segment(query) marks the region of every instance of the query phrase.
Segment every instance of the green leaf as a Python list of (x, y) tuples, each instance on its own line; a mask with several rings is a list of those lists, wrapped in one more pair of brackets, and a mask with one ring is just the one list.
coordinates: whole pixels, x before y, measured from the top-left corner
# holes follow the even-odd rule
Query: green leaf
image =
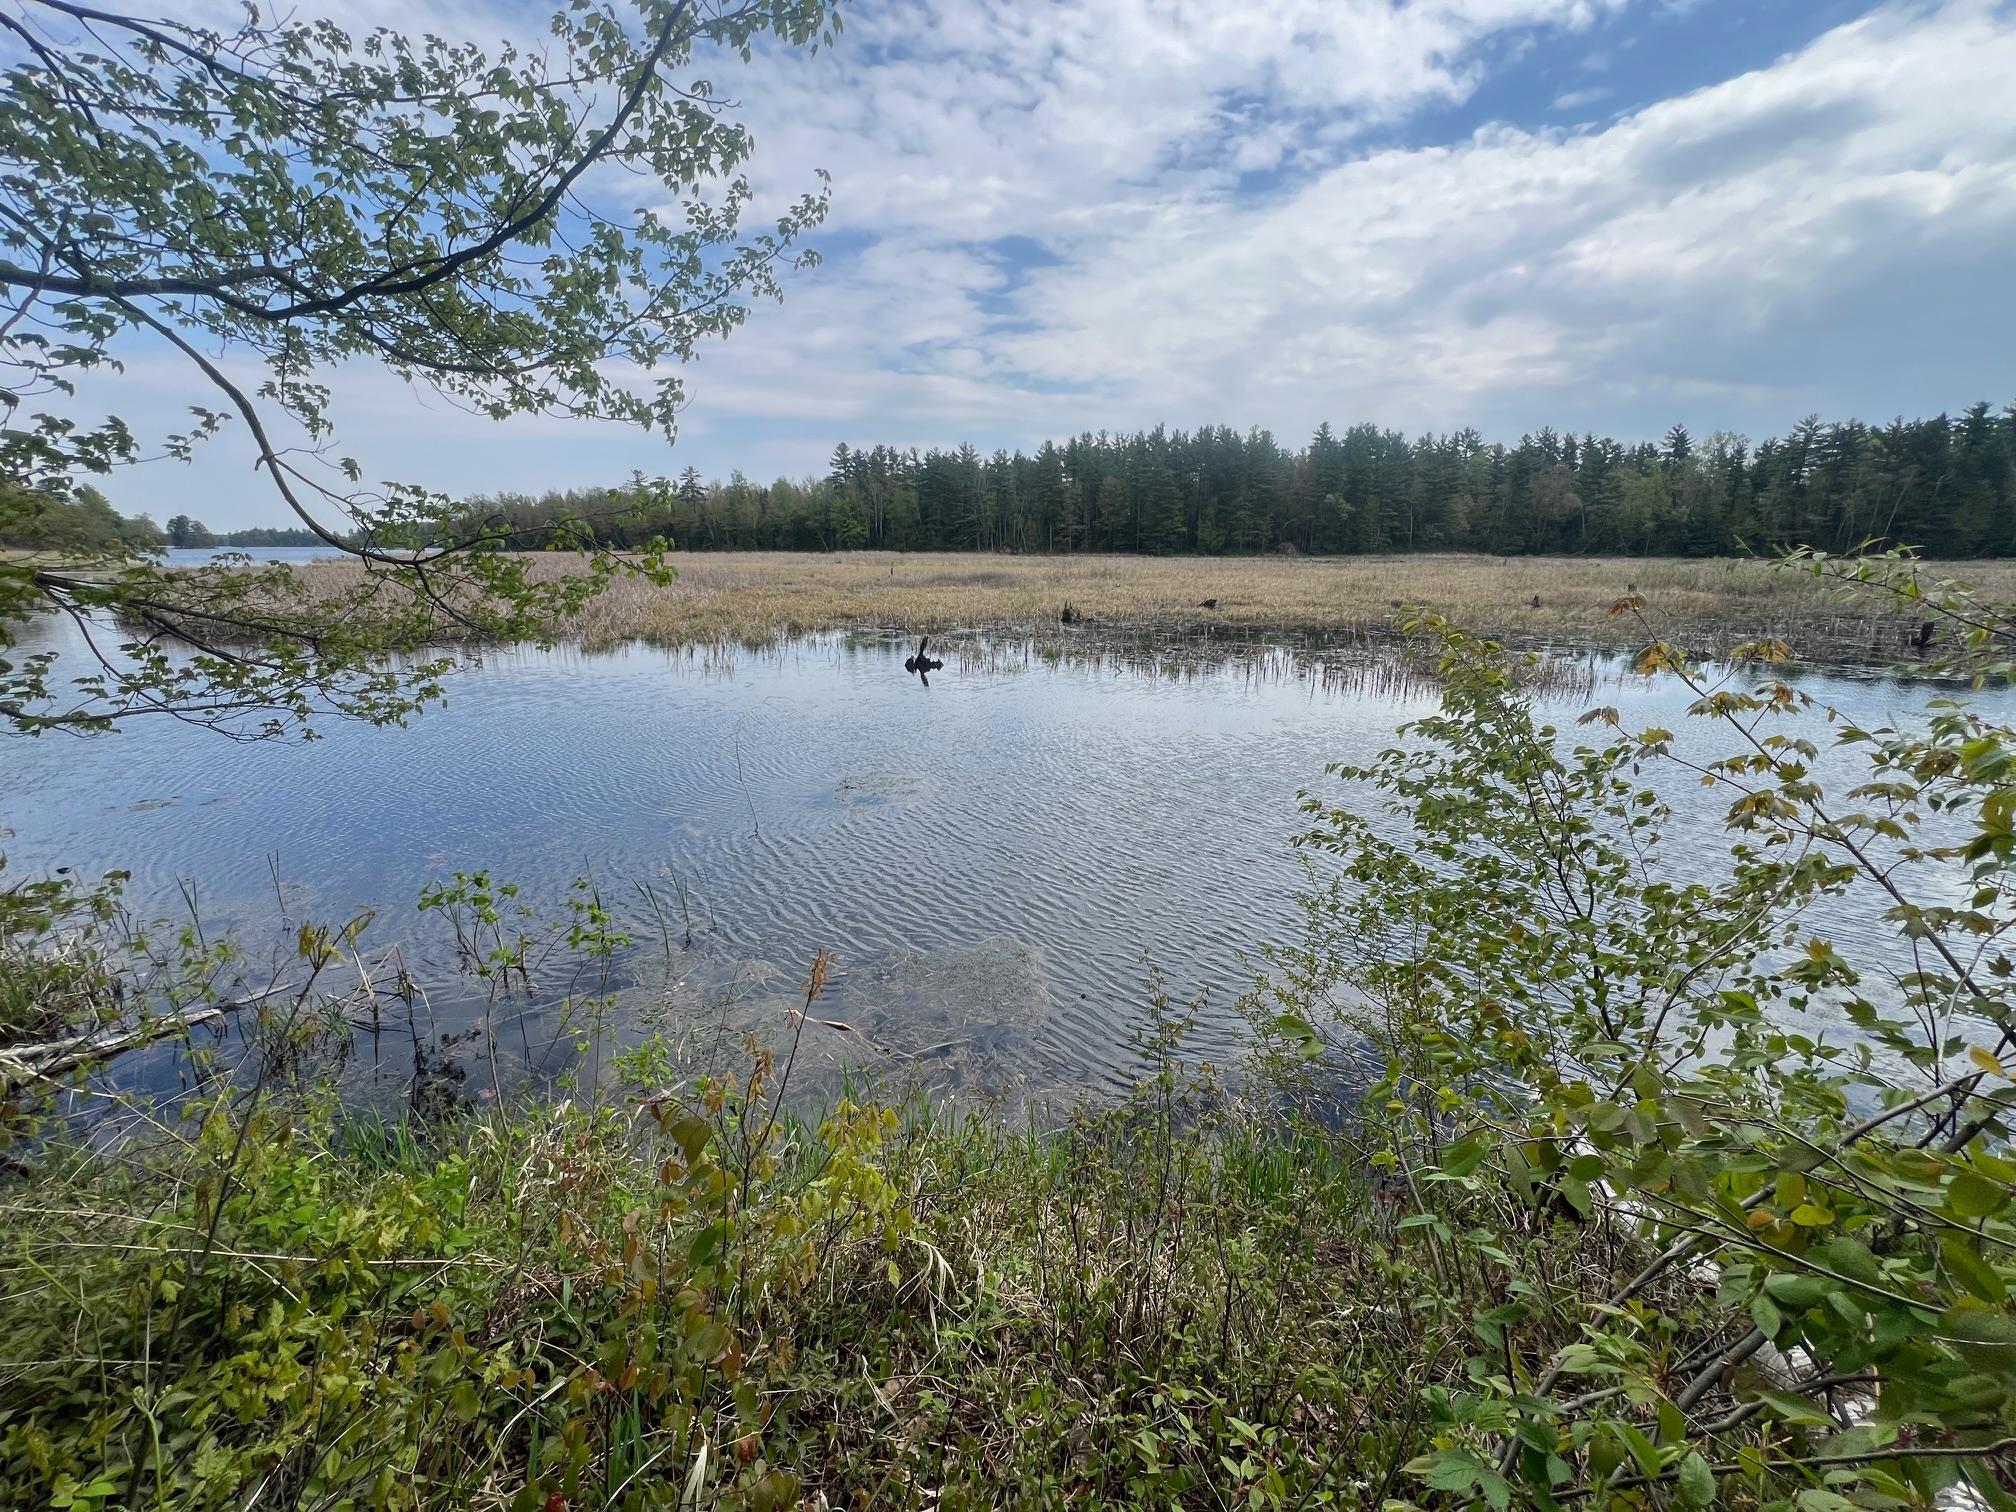
[(1449, 1146), (1442, 1159), (1442, 1169), (1450, 1175), (1460, 1177), (1470, 1174), (1483, 1160), (1487, 1152), (1486, 1147), (1480, 1136), (1471, 1134)]
[(1952, 1211), (1963, 1218), (1974, 1219), (1985, 1217), (1997, 1211), (2008, 1199), (2008, 1189), (1971, 1170), (1962, 1170), (1954, 1176), (1947, 1190), (1948, 1204)]
[(1882, 1281), (1881, 1268), (1867, 1245), (1851, 1237), (1838, 1235), (1813, 1252), (1830, 1269), (1848, 1277), (1874, 1285)]
[(1952, 1399), (1973, 1411), (1989, 1411), (2000, 1405), (2009, 1393), (2006, 1384), (1992, 1375), (1978, 1372), (1957, 1377), (1948, 1383), (1947, 1392)]
[(1430, 1489), (1449, 1491), (1467, 1491), (1477, 1484), (1489, 1467), (1471, 1451), (1459, 1447), (1436, 1451), (1411, 1461), (1405, 1468), (1410, 1473), (1425, 1480)]
[(728, 1348), (731, 1338), (728, 1328), (718, 1320), (710, 1320), (703, 1323), (689, 1335), (688, 1343), (694, 1355), (702, 1361), (711, 1361), (718, 1357)]
[(1298, 1056), (1306, 1061), (1318, 1058), (1323, 1054), (1323, 1043), (1318, 1032), (1306, 1018), (1292, 1013), (1282, 1013), (1273, 1019), (1274, 1028), (1295, 1043)]
[(2008, 1298), (2007, 1286), (1996, 1270), (1979, 1253), (1968, 1236), (1949, 1232), (1940, 1239), (1941, 1257), (1947, 1268), (1966, 1290), (1976, 1297), (1991, 1303), (2001, 1303)]
[(1690, 1508), (1707, 1508), (1715, 1503), (1717, 1492), (1716, 1478), (1708, 1463), (1698, 1451), (1690, 1450), (1680, 1464), (1676, 1484), (1677, 1499), (1680, 1505)]
[(1658, 1477), (1662, 1468), (1661, 1458), (1656, 1448), (1648, 1437), (1632, 1423), (1620, 1423), (1618, 1427), (1626, 1445), (1642, 1474), (1648, 1477)]
[(1978, 1370), (2016, 1379), (2016, 1320), (2000, 1310), (1990, 1308), (1969, 1298), (1948, 1310), (1939, 1320), (1939, 1332), (1968, 1363)]
[(1594, 1213), (1594, 1200), (1587, 1182), (1572, 1175), (1563, 1178), (1560, 1184), (1562, 1194), (1579, 1215), (1586, 1219)]
[(1778, 1271), (1765, 1279), (1765, 1289), (1775, 1301), (1786, 1307), (1801, 1310), (1817, 1306), (1824, 1300), (1829, 1286), (1825, 1279), (1816, 1276)]
[(669, 1132), (679, 1145), (688, 1165), (692, 1164), (706, 1148), (712, 1132), (708, 1124), (696, 1116), (689, 1114), (673, 1123)]
[(689, 1263), (696, 1268), (706, 1265), (711, 1262), (720, 1249), (725, 1237), (725, 1224), (716, 1222), (699, 1231), (690, 1243), (688, 1254)]
[(1657, 1404), (1658, 1442), (1662, 1445), (1679, 1444), (1687, 1435), (1687, 1424), (1685, 1416), (1675, 1404), (1662, 1397)]
[(1768, 1404), (1779, 1418), (1787, 1422), (1800, 1425), (1833, 1428), (1834, 1421), (1810, 1400), (1794, 1393), (1771, 1390), (1760, 1390), (1756, 1396)]
[(1783, 1329), (1783, 1315), (1767, 1294), (1759, 1293), (1752, 1299), (1750, 1310), (1756, 1327), (1769, 1339), (1775, 1339)]
[(1578, 1343), (1565, 1347), (1558, 1356), (1558, 1364), (1562, 1372), (1568, 1374), (1591, 1373), (1599, 1370), (1603, 1364), (1602, 1358), (1592, 1345), (1585, 1343)]

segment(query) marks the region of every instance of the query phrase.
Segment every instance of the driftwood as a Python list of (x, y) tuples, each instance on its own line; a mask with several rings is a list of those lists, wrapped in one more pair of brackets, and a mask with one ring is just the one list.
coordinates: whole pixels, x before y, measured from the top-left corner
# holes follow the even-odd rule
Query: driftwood
[(0, 1048), (0, 1089), (9, 1090), (32, 1081), (52, 1079), (84, 1065), (105, 1060), (127, 1050), (178, 1036), (203, 1024), (216, 1022), (241, 1009), (256, 1005), (289, 990), (285, 985), (268, 988), (238, 999), (160, 1015), (137, 1023), (40, 1043)]

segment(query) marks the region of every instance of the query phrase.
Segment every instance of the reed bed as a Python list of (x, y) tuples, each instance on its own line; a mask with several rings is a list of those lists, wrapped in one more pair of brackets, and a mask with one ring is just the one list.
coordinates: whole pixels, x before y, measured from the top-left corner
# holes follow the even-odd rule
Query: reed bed
[[(1811, 578), (1750, 559), (1512, 558), (1472, 555), (1312, 558), (1024, 557), (972, 554), (738, 553), (677, 556), (678, 577), (667, 586), (621, 576), (557, 635), (592, 649), (638, 639), (663, 645), (734, 644), (757, 646), (820, 631), (873, 628), (908, 634), (1134, 635), (1150, 640), (1386, 637), (1411, 605), (1433, 609), (1478, 632), (1520, 643), (1623, 647), (1643, 639), (1642, 628), (1609, 612), (1617, 599), (1635, 591), (1665, 632), (1709, 651), (1726, 642), (1776, 634), (1813, 657), (1895, 652), (1915, 623), (1873, 598), (1845, 599)], [(2016, 563), (1982, 562), (1954, 569), (1990, 595), (2016, 595)], [(309, 590), (334, 593), (354, 584), (360, 564), (333, 559), (300, 569)], [(540, 579), (578, 572), (580, 559), (559, 554), (534, 558), (532, 570)]]

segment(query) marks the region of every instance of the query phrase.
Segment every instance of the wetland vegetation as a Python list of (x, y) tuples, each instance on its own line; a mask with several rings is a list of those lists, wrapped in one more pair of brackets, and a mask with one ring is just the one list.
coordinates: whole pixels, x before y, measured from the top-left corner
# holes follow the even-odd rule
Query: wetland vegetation
[[(1414, 628), (1440, 662), (1440, 697), (1410, 736), (1307, 802), (1300, 845), (1314, 866), (1295, 938), (1267, 951), (1239, 1008), (1246, 1048), (1234, 1063), (1196, 1053), (1199, 1008), (1150, 989), (1140, 1000), (1125, 1092), (1096, 1105), (1033, 1110), (1020, 1124), (873, 1067), (809, 1105), (790, 1095), (824, 1041), (857, 1033), (828, 1007), (837, 962), (820, 951), (765, 1035), (652, 1033), (603, 1050), (614, 965), (635, 943), (593, 885), (535, 902), (481, 875), (424, 900), (451, 918), (465, 968), (505, 1005), (557, 980), (580, 1059), (544, 1095), (415, 1098), (405, 1112), (335, 1096), (328, 1057), (419, 985), (357, 956), (364, 928), (299, 927), (285, 991), (239, 1010), (241, 1039), (193, 1042), (180, 1084), (151, 1094), (64, 1076), (98, 1104), (81, 1122), (16, 1084), (1, 1396), (11, 1495), (63, 1505), (722, 1505), (1376, 1505), (1443, 1500), (1810, 1503), (1817, 1483), (1926, 1503), (1960, 1479), (1999, 1502), (2010, 1375), (2008, 1085), (2006, 733), (1954, 709), (1915, 729), (1829, 728), (1765, 642), (1705, 668), (1653, 633), (1645, 671), (1683, 690), (1699, 731), (1640, 728), (1601, 706), (1572, 734), (1536, 718), (1514, 656), (1429, 619)], [(244, 958), (193, 926), (143, 944), (55, 885), (10, 899), (10, 955), (115, 1021), (234, 995)], [(1663, 789), (1669, 776), (1713, 778), (1735, 848), (1723, 866), (1697, 866)], [(1814, 935), (1828, 900), (1864, 888), (1890, 899), (1882, 928)], [(1806, 765), (1843, 738), (1869, 780), (1843, 802)], [(2001, 613), (1959, 592), (1931, 596), (1957, 637)], [(1894, 563), (1840, 569), (1898, 584)]]
[[(629, 577), (613, 583), (554, 631), (592, 648), (640, 639), (663, 645), (761, 645), (809, 633), (870, 627), (915, 634), (1002, 633), (1088, 641), (1179, 643), (1186, 639), (1375, 638), (1394, 643), (1409, 606), (1429, 606), (1482, 633), (1517, 643), (1638, 650), (1644, 641), (1640, 625), (1611, 611), (1620, 598), (1640, 593), (1672, 634), (1709, 650), (1771, 635), (1795, 642), (1806, 657), (1825, 662), (1904, 651), (1924, 621), (1909, 602), (1883, 595), (1844, 595), (1829, 577), (1786, 571), (1765, 560), (1444, 555), (1187, 559), (1130, 556), (767, 552), (678, 555), (669, 580)], [(1997, 599), (2016, 591), (2016, 567), (1988, 561), (1940, 566)], [(359, 565), (335, 558), (298, 569), (308, 588), (340, 596), (363, 578)], [(522, 558), (533, 582), (579, 575), (579, 558), (530, 554)]]
[[(494, 507), (368, 476), (333, 450), (333, 374), (373, 363), (495, 421), (564, 414), (674, 432), (682, 363), (782, 291), (829, 205), (824, 176), (752, 226), (751, 135), (689, 64), (726, 70), (836, 41), (826, 0), (584, 0), (509, 49), (248, 12), (232, 29), (28, 0), (6, 14), (0, 116), (0, 527), (0, 645), (0, 711), (13, 741), (0, 928), (0, 1504), (48, 1508), (725, 1508), (1753, 1506), (1815, 1512), (2016, 1502), (2016, 959), (2016, 732), (2002, 712), (2016, 623), (1999, 567), (1956, 573), (1858, 543), (1900, 521), (1954, 552), (2008, 549), (2009, 425), (1986, 409), (1882, 432), (1801, 427), (1812, 452), (1534, 439), (1516, 451), (1328, 430), (1246, 490), (1183, 490), (1163, 431), (1108, 445), (1075, 480), (1051, 447), (1011, 508), (976, 458), (836, 458), (817, 544), (1306, 548), (1350, 554), (1408, 545), (1690, 550), (1704, 559), (688, 557), (585, 516), (541, 515), (536, 554)], [(1234, 992), (1188, 994), (1102, 940), (1055, 1011), (1085, 1055), (1064, 1095), (1004, 1105), (932, 1078), (941, 1044), (899, 1046), (872, 998), (907, 976), (970, 1038), (1013, 1039), (996, 977), (934, 978), (917, 938), (982, 952), (984, 884), (1036, 872), (1012, 906), (1082, 935), (1127, 915), (1246, 957)], [(863, 981), (818, 937), (729, 1002), (700, 979), (736, 934), (669, 868), (620, 900), (597, 868), (527, 888), (436, 843), (546, 813), (569, 848), (639, 801), (643, 832), (745, 871), (768, 916), (901, 944)], [(282, 508), (339, 562), (174, 567), (89, 489), (112, 469), (191, 451), (239, 427)], [(827, 745), (865, 758), (809, 777), (743, 707), (665, 784), (665, 694), (735, 702), (634, 641), (854, 664), (816, 711)], [(178, 865), (41, 849), (128, 848), (155, 813), (270, 880), (278, 929), (222, 928)], [(446, 945), (430, 960), (336, 844), (300, 859), (332, 891), (292, 892), (268, 845), (310, 811), (426, 871), (417, 915)], [(1351, 707), (1404, 729), (1328, 755), (1264, 864), (1233, 783)], [(957, 789), (859, 743), (899, 691), (911, 732), (934, 713), (963, 775), (1004, 749), (1049, 763), (1015, 792)], [(1331, 690), (1270, 637), (1402, 638), (1434, 677)], [(201, 386), (185, 430), (140, 437), (94, 387), (136, 353)], [(1178, 632), (1255, 641), (1244, 708), (1193, 699), (1163, 653)], [(170, 791), (74, 793), (63, 782), (125, 741), (132, 769), (177, 765)], [(1912, 682), (1801, 679), (1794, 659), (1908, 654)], [(1717, 559), (1752, 519), (1815, 546), (1771, 567)], [(1063, 644), (1100, 660), (1080, 685), (1137, 717), (1070, 725)], [(428, 741), (488, 692), (518, 725), (448, 749)], [(1629, 669), (1557, 666), (1516, 641), (1629, 646)], [(1011, 825), (1034, 812), (1071, 864), (1031, 869)], [(1222, 811), (1181, 855), (1156, 826), (1189, 807)], [(1257, 875), (1290, 929), (1234, 927)], [(629, 741), (583, 738), (606, 676)], [(948, 654), (929, 688), (898, 663), (913, 634)], [(656, 210), (605, 192), (614, 168), (648, 181)], [(630, 1012), (650, 961), (662, 987), (657, 1021)], [(356, 738), (349, 768), (314, 765), (325, 736)], [(622, 503), (693, 503), (694, 476)], [(500, 779), (542, 752), (530, 795)], [(314, 800), (258, 807), (288, 781)]]

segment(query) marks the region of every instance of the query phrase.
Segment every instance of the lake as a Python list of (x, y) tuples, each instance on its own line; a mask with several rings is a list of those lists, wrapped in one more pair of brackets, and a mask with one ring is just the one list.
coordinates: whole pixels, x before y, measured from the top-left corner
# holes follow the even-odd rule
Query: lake
[(305, 547), (291, 546), (287, 547), (258, 547), (172, 548), (162, 552), (159, 559), (164, 566), (187, 567), (207, 565), (225, 559), (235, 560), (246, 559), (255, 564), (286, 563), (300, 566), (316, 560), (341, 557), (342, 553), (333, 548), (322, 546)]
[[(1243, 956), (1296, 934), (1298, 794), (1336, 790), (1324, 764), (1367, 759), (1435, 701), (1434, 688), (1378, 663), (1305, 648), (1194, 652), (1151, 664), (1090, 648), (1059, 660), (1020, 642), (955, 642), (927, 686), (903, 670), (907, 644), (876, 636), (825, 636), (762, 652), (507, 650), (452, 678), (447, 701), (402, 730), (326, 723), (321, 741), (236, 743), (169, 721), (140, 721), (113, 737), (5, 737), (0, 812), (11, 874), (129, 868), (140, 912), (176, 914), (191, 893), (207, 930), (235, 929), (258, 951), (280, 949), (303, 917), (335, 922), (376, 909), (367, 941), (402, 944), (429, 988), (427, 1035), (456, 1037), (477, 1022), (482, 1000), (458, 976), (448, 935), (413, 908), (422, 887), (479, 867), (516, 882), (543, 918), (558, 915), (572, 878), (587, 874), (638, 943), (621, 960), (623, 1035), (683, 1014), (777, 1033), (813, 950), (835, 950), (840, 967), (823, 1011), (902, 1064), (930, 1063), (977, 1089), (1109, 1092), (1130, 1077), (1151, 967), (1176, 1001), (1202, 1000), (1195, 1048), (1220, 1059), (1236, 1051), (1233, 1002), (1251, 977)], [(1632, 676), (1618, 658), (1572, 657), (1543, 710), (1564, 725), (1593, 704), (1617, 705), (1628, 723), (1686, 729), (1684, 688)], [(1927, 690), (1871, 674), (1805, 672), (1803, 688), (1862, 722), (1912, 714)], [(1723, 854), (1723, 797), (1677, 774), (1674, 850)], [(500, 1076), (550, 1064), (564, 1035), (550, 1006), (514, 1021)], [(1851, 893), (1814, 924), (1852, 935), (1876, 925), (1883, 900)], [(499, 1047), (458, 1048), (484, 1081)], [(2016, 716), (2009, 694), (1978, 695), (1991, 715)], [(385, 1076), (406, 1076), (411, 1053), (386, 1051)]]

